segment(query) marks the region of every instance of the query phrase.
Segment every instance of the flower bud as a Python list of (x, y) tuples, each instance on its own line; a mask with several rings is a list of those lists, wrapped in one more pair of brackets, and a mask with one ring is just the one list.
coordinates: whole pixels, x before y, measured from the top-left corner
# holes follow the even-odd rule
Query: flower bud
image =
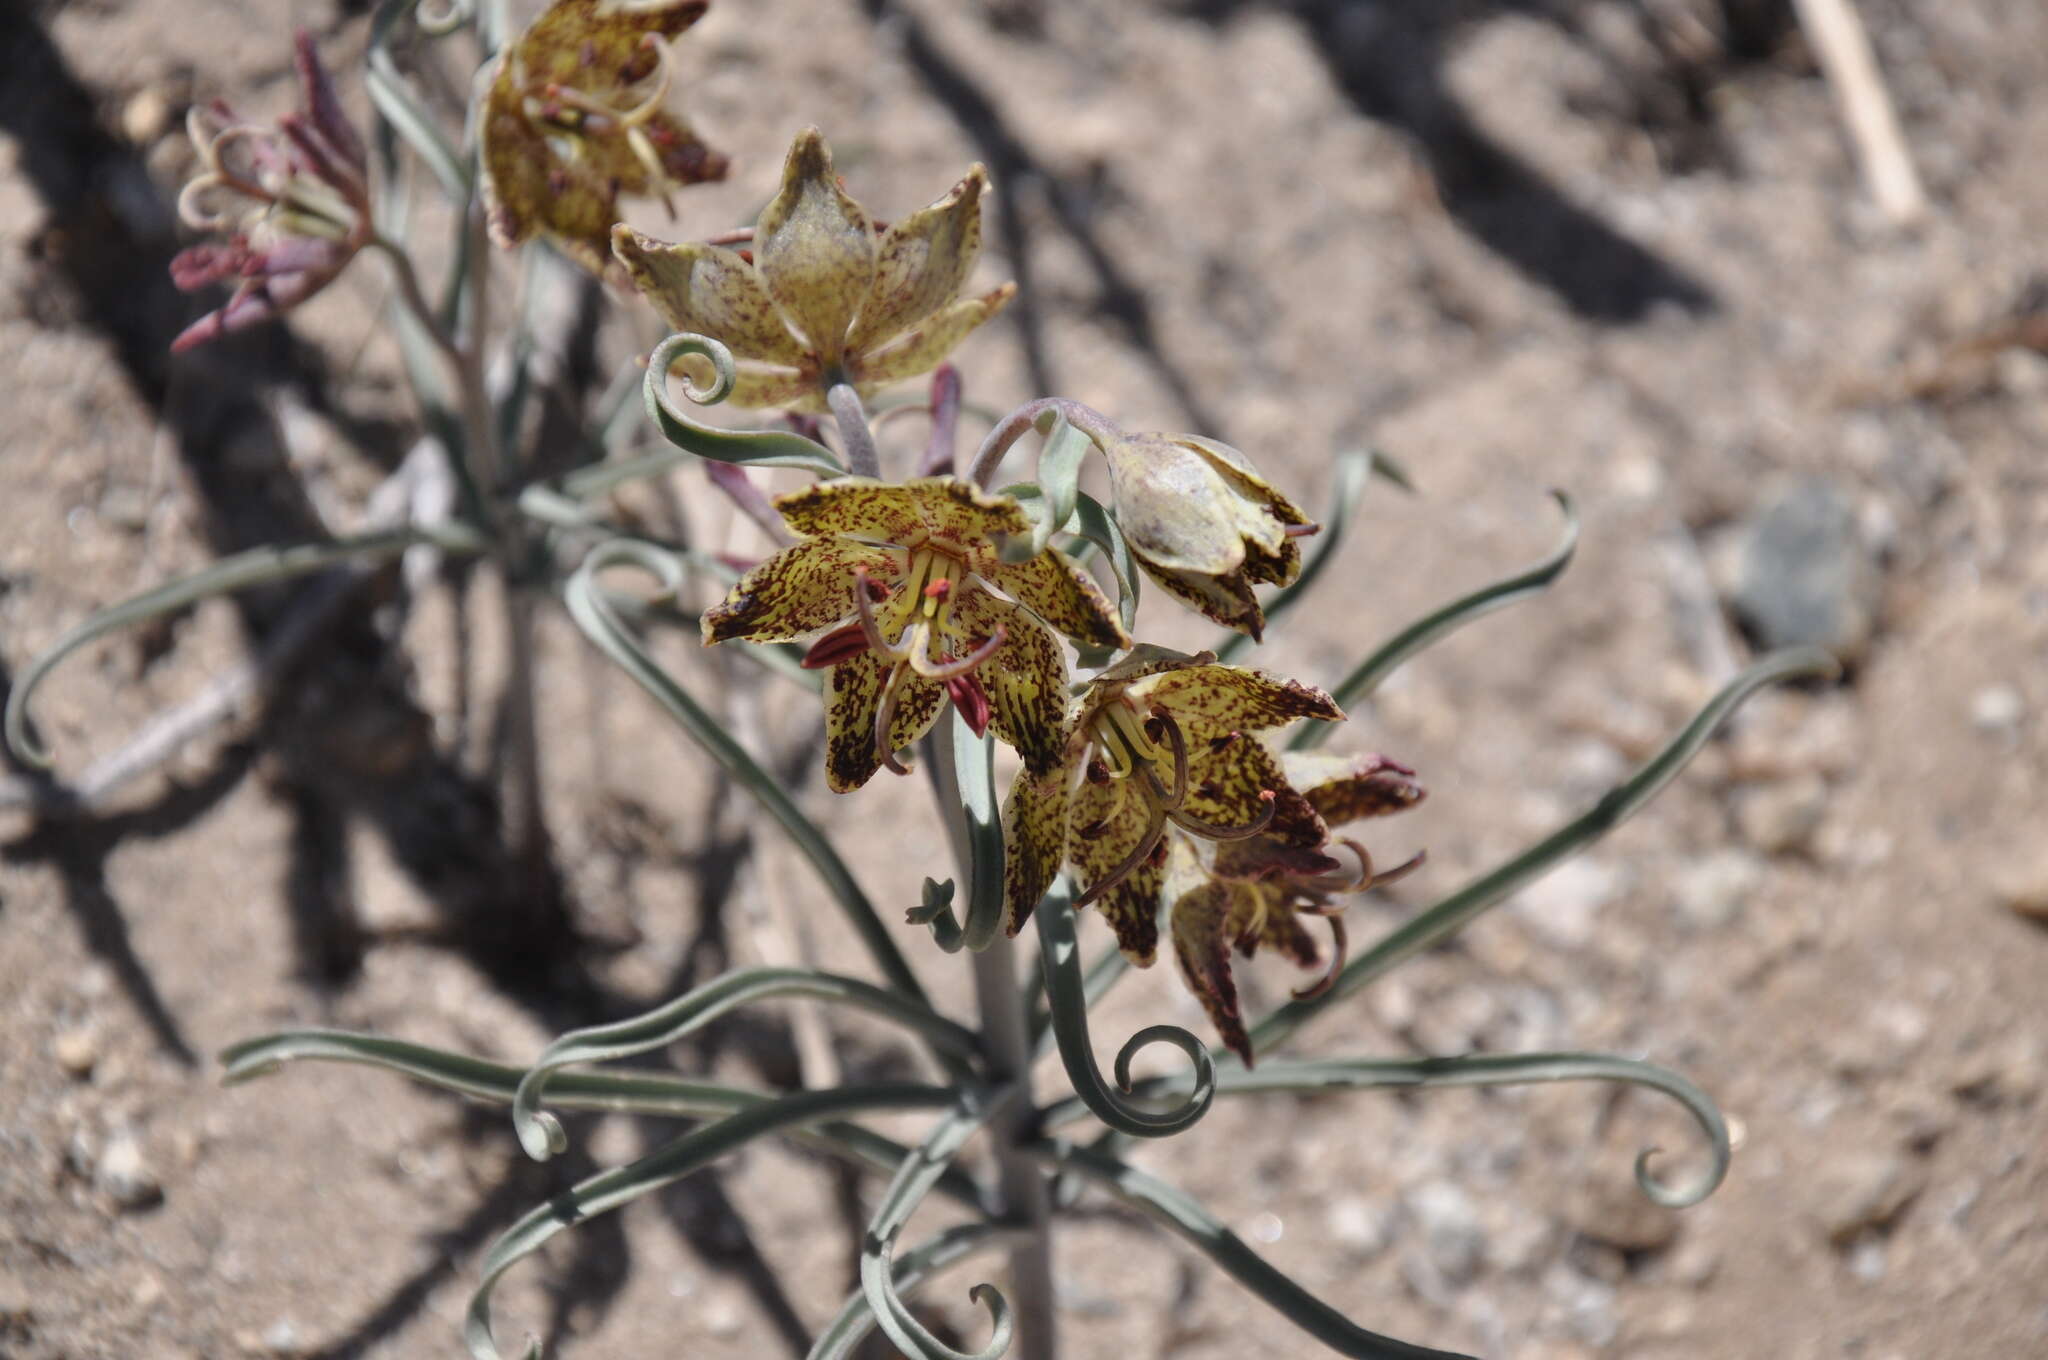
[(1241, 453), (1223, 444), (1195, 436), (1149, 433), (1119, 437), (1105, 446), (1116, 520), (1140, 565), (1162, 588), (1212, 619), (1259, 641), (1265, 620), (1251, 583), (1290, 584), (1300, 572), (1300, 554), (1293, 538), (1316, 531), (1314, 523), (1258, 475)]

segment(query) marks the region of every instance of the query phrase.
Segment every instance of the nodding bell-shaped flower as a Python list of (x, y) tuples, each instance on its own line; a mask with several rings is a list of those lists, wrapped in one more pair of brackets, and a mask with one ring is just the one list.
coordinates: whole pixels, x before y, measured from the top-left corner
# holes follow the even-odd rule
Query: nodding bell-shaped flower
[(725, 178), (729, 159), (703, 143), (685, 122), (664, 107), (675, 69), (668, 43), (707, 12), (710, 0), (655, 0), (651, 3), (623, 3), (619, 0), (556, 0), (507, 49), (498, 63), (482, 105), (480, 131), (482, 182), (492, 239), (506, 249), (542, 232), (591, 272), (602, 274), (611, 262), (610, 245), (620, 196), (659, 197), (675, 212), (667, 196), (677, 188)]
[(633, 283), (675, 330), (701, 334), (722, 342), (737, 361), (739, 377), (729, 400), (739, 407), (781, 407), (821, 414), (829, 386), (849, 382), (863, 397), (877, 388), (930, 371), (966, 336), (1000, 311), (1016, 292), (1012, 283), (975, 298), (958, 297), (979, 254), (986, 171), (978, 164), (940, 200), (883, 229), (840, 186), (827, 145), (817, 128), (800, 132), (787, 157), (781, 189), (759, 217), (750, 253), (710, 244), (666, 244), (622, 227), (614, 234), (614, 250)]
[(1285, 846), (1315, 846), (1327, 832), (1314, 808), (1288, 784), (1279, 761), (1255, 735), (1301, 718), (1341, 721), (1341, 711), (1324, 691), (1245, 668), (1217, 664), (1210, 653), (1188, 656), (1146, 645), (1090, 680), (1068, 727), (1059, 763), (1045, 773), (1021, 772), (1004, 804), (1006, 927), (1016, 935), (1063, 864), (1072, 869), (1078, 892), (1075, 907), (1098, 903), (1127, 958), (1148, 967), (1156, 957), (1158, 910), (1170, 827), (1205, 841), (1269, 840)]
[(818, 634), (802, 664), (827, 670), (827, 784), (838, 793), (857, 789), (883, 767), (907, 773), (896, 753), (928, 732), (948, 701), (977, 734), (989, 728), (1021, 754), (1027, 771), (1049, 771), (1060, 758), (1068, 704), (1066, 669), (1054, 630), (1090, 647), (1124, 647), (1130, 642), (1103, 594), (1055, 548), (1014, 564), (1000, 556), (1001, 537), (1029, 535), (1031, 522), (1019, 504), (951, 476), (893, 484), (855, 477), (820, 483), (777, 499), (774, 505), (801, 540), (754, 567), (702, 621), (703, 641), (786, 641)]
[(182, 221), (198, 230), (220, 233), (225, 239), (182, 250), (169, 265), (175, 286), (189, 292), (221, 282), (234, 286), (229, 300), (185, 329), (171, 344), (180, 352), (275, 317), (326, 287), (373, 237), (368, 169), (363, 142), (345, 115), (308, 34), (300, 30), (294, 39), (294, 63), (302, 91), (302, 107), (266, 128), (243, 120), (222, 100), (191, 110), (187, 128), (205, 168), (184, 186), (177, 203)]
[(1314, 533), (1319, 527), (1259, 476), (1242, 454), (1226, 445), (1196, 436), (1151, 433), (1120, 436), (1101, 445), (1109, 466), (1112, 499), (1119, 527), (1142, 568), (1163, 588), (1213, 620), (1259, 641), (1265, 618), (1251, 587), (1254, 582), (1286, 586), (1298, 576), (1302, 560), (1294, 538)]
[[(1337, 838), (1306, 846), (1263, 833), (1250, 839), (1220, 843), (1206, 865), (1186, 840), (1174, 846), (1166, 892), (1172, 903), (1170, 925), (1177, 961), (1185, 983), (1206, 1009), (1225, 1044), (1250, 1068), (1255, 1060), (1241, 1014), (1231, 961), (1232, 948), (1249, 959), (1262, 947), (1272, 948), (1306, 969), (1321, 964), (1320, 949), (1301, 918), (1326, 917), (1333, 933), (1334, 953), (1316, 982), (1292, 994), (1300, 1000), (1316, 996), (1333, 984), (1344, 966), (1347, 940), (1337, 895), (1361, 892), (1399, 879), (1422, 863), (1421, 854), (1392, 869), (1377, 872), (1370, 854), (1355, 839)], [(1421, 801), (1425, 794), (1411, 770), (1383, 756), (1349, 758), (1290, 752), (1284, 758), (1285, 774), (1328, 828), (1398, 812)]]

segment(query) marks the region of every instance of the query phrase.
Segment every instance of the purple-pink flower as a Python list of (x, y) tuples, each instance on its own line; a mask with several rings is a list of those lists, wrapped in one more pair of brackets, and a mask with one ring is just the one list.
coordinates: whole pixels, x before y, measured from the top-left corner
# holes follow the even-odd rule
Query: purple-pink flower
[(190, 325), (173, 341), (173, 350), (185, 350), (275, 317), (323, 289), (373, 237), (367, 157), (361, 137), (343, 114), (329, 75), (321, 65), (309, 34), (295, 34), (294, 63), (302, 89), (302, 107), (266, 127), (245, 121), (220, 99), (192, 110), (187, 127), (205, 166), (178, 198), (181, 218), (196, 229), (219, 233), (223, 239), (190, 247), (171, 260), (173, 283), (185, 292), (225, 283), (234, 288), (227, 302)]

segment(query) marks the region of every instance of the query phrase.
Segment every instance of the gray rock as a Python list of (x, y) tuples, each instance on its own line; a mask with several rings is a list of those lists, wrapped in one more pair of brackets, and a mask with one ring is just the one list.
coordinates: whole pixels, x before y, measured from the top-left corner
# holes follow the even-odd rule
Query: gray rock
[(1423, 1252), (1434, 1272), (1447, 1283), (1460, 1284), (1470, 1280), (1478, 1272), (1486, 1247), (1484, 1226), (1475, 1204), (1463, 1189), (1449, 1181), (1432, 1181), (1419, 1186), (1405, 1197), (1406, 1208), (1421, 1235)]
[(111, 1135), (101, 1152), (94, 1170), (94, 1183), (122, 1210), (138, 1210), (158, 1203), (162, 1197), (161, 1183), (132, 1132), (121, 1130)]
[(1875, 630), (1881, 582), (1878, 565), (1860, 537), (1856, 510), (1849, 497), (1831, 483), (1815, 480), (1800, 483), (1769, 502), (1745, 523), (1733, 607), (1764, 648), (1815, 644), (1851, 661), (1865, 650)]

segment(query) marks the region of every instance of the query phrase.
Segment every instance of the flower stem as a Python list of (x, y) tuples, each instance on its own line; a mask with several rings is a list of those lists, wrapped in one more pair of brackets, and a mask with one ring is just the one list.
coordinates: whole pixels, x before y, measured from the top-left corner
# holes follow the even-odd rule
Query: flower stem
[(1050, 1204), (1045, 1177), (1027, 1144), (1032, 1135), (1033, 1109), (1029, 1072), (1031, 1056), (1028, 1020), (1017, 981), (1014, 945), (1007, 935), (998, 935), (988, 949), (970, 954), (990, 1077), (1004, 1092), (987, 1126), (995, 1158), (1002, 1220), (1021, 1231), (1010, 1251), (1010, 1299), (1017, 1320), (1018, 1360), (1057, 1360), (1057, 1318), (1051, 1259)]
[(853, 386), (844, 382), (835, 382), (827, 389), (826, 398), (838, 425), (843, 452), (852, 476), (880, 478), (879, 455), (863, 404)]

